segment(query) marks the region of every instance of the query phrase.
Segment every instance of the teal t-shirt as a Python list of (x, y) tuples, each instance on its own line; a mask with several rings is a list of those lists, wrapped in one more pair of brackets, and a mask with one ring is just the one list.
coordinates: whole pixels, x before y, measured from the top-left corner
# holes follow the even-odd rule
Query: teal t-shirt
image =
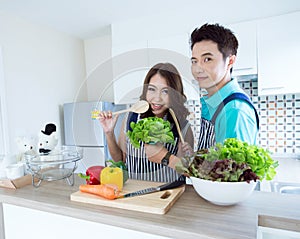
[[(255, 113), (253, 108), (246, 102), (238, 99), (228, 102), (218, 116), (215, 123), (215, 132), (216, 142), (222, 143), (227, 138), (237, 138), (248, 143), (253, 145), (256, 144), (256, 140), (258, 131), (257, 126)], [(238, 92), (245, 93), (240, 87), (237, 81), (233, 79), (213, 95), (209, 97), (205, 96), (201, 98), (202, 109), (201, 116), (210, 121), (219, 105), (225, 98), (233, 93)]]

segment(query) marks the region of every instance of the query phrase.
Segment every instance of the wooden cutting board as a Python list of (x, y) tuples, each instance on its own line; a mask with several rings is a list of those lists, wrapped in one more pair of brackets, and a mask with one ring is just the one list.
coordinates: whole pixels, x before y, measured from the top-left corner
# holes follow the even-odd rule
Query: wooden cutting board
[[(78, 191), (70, 195), (70, 199), (73, 201), (111, 207), (138, 211), (157, 214), (165, 214), (173, 205), (180, 196), (181, 196), (185, 189), (185, 186), (181, 186), (181, 187), (164, 191), (152, 193), (134, 197), (128, 198), (123, 198), (112, 200), (106, 199), (92, 194), (84, 193)], [(164, 184), (165, 183), (149, 182), (151, 181), (129, 180), (125, 184), (123, 188), (122, 193), (127, 193)]]

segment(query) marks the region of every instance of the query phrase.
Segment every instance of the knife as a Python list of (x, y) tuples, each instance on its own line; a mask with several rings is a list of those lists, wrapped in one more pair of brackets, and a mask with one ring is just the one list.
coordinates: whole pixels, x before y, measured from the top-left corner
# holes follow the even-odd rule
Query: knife
[(175, 188), (181, 186), (185, 184), (185, 181), (181, 180), (176, 180), (176, 181), (169, 183), (164, 184), (156, 187), (152, 187), (144, 189), (129, 193), (120, 196), (117, 198), (126, 198), (143, 195), (147, 194), (161, 191)]

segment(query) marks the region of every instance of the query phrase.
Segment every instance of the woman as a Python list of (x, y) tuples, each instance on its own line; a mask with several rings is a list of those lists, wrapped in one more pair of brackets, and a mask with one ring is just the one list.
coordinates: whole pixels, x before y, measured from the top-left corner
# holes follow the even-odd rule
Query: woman
[[(134, 179), (155, 181), (164, 182), (170, 182), (176, 180), (180, 176), (175, 170), (176, 163), (185, 155), (193, 152), (194, 142), (193, 132), (187, 119), (188, 111), (184, 105), (186, 98), (184, 94), (182, 80), (178, 71), (171, 63), (159, 63), (151, 68), (145, 78), (143, 86), (143, 91), (140, 100), (146, 100), (149, 104), (149, 108), (147, 112), (141, 114), (129, 113), (124, 119), (123, 124), (123, 128), (120, 133), (118, 143), (117, 142), (114, 133), (114, 128), (116, 124), (117, 118), (112, 116), (112, 112), (101, 112), (99, 115), (99, 120), (104, 130), (107, 140), (109, 151), (114, 161), (118, 161), (123, 160), (127, 165), (130, 178)], [(132, 121), (136, 122), (141, 119), (154, 116), (170, 121), (175, 140), (175, 144), (154, 145), (147, 145), (142, 142), (140, 148), (134, 148), (126, 134)], [(172, 108), (176, 115), (184, 138), (185, 143), (180, 142), (177, 130), (168, 108)]]

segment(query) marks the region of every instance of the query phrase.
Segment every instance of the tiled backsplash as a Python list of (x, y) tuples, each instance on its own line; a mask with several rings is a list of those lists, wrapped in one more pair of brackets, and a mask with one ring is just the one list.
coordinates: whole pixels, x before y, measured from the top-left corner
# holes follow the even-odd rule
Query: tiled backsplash
[[(258, 144), (276, 154), (300, 154), (300, 94), (271, 95), (267, 96), (258, 96), (257, 92), (257, 78), (253, 77), (239, 82), (241, 86), (250, 97), (259, 114), (260, 122), (260, 129), (258, 137)], [(201, 109), (200, 102), (194, 101), (189, 101), (188, 106), (191, 112), (190, 119), (195, 135), (195, 141), (198, 141), (199, 131), (198, 129), (199, 125), (199, 120)]]

